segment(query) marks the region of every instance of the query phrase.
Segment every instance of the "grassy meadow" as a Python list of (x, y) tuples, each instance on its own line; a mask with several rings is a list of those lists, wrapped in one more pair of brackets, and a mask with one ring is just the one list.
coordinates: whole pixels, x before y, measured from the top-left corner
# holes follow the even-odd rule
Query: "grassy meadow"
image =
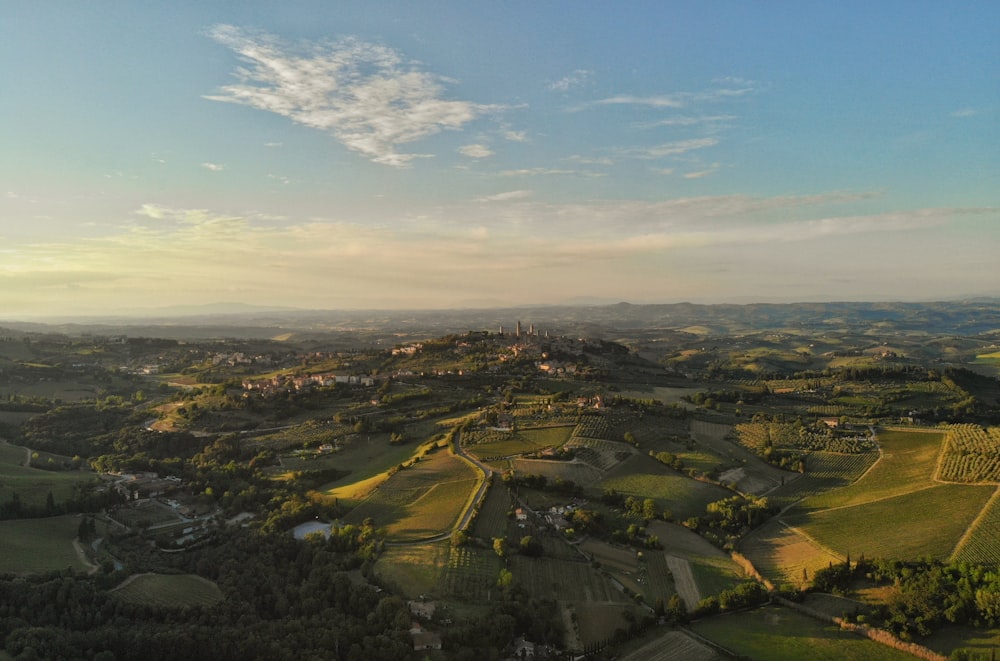
[(675, 471), (646, 455), (633, 455), (611, 470), (595, 485), (600, 492), (612, 489), (623, 495), (654, 499), (661, 510), (670, 510), (675, 518), (683, 519), (704, 514), (708, 503), (728, 497), (733, 494), (729, 491), (719, 486), (694, 480)]
[(814, 661), (913, 661), (913, 656), (842, 630), (836, 625), (824, 623), (792, 610), (775, 606), (766, 606), (758, 609), (698, 620), (690, 626), (696, 633), (746, 658), (774, 661), (800, 661), (805, 658)]
[(26, 448), (0, 443), (0, 501), (9, 501), (15, 491), (23, 503), (30, 506), (41, 507), (45, 505), (48, 493), (52, 493), (56, 503), (66, 500), (73, 494), (74, 487), (79, 484), (93, 482), (96, 478), (94, 473), (87, 471), (50, 471), (23, 466), (27, 456)]
[(36, 573), (70, 568), (81, 571), (89, 569), (76, 552), (72, 543), (76, 536), (80, 520), (77, 516), (66, 515), (56, 517), (0, 521), (0, 572), (23, 573)]
[(845, 555), (905, 559), (929, 556), (941, 560), (948, 560), (968, 527), (975, 520), (994, 492), (993, 486), (938, 485), (894, 497), (861, 503), (852, 507), (844, 507), (811, 513), (806, 519), (791, 518), (785, 519), (789, 524), (799, 528), (812, 539)]

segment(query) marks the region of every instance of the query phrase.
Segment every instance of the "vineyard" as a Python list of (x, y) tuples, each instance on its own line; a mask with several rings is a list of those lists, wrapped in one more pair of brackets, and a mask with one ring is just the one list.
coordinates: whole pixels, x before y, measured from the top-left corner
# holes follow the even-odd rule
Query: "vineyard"
[(843, 554), (900, 559), (924, 557), (947, 560), (971, 523), (975, 520), (993, 493), (993, 487), (940, 484), (901, 495), (813, 513), (804, 518), (788, 518), (787, 522), (797, 527), (824, 546)]
[(500, 559), (493, 551), (468, 547), (452, 547), (450, 552), (447, 564), (445, 568), (443, 586), (446, 593), (460, 599), (475, 602), (485, 602), (490, 598), (491, 592), (497, 592), (496, 584), (500, 568)]
[(853, 483), (873, 465), (879, 456), (873, 452), (862, 454), (843, 454), (819, 451), (811, 453), (807, 458), (806, 473), (786, 483), (768, 494), (769, 501), (780, 506), (786, 506), (798, 500)]
[(602, 471), (607, 471), (614, 467), (634, 454), (632, 448), (622, 442), (603, 440), (595, 438), (574, 436), (564, 447), (574, 449), (574, 454), (577, 459)]
[(1000, 482), (1000, 428), (994, 427), (986, 429), (976, 424), (956, 424), (949, 426), (942, 456), (939, 464), (937, 478), (943, 481), (969, 483)]
[(769, 422), (740, 423), (734, 427), (739, 443), (760, 453), (769, 447), (793, 448), (805, 451), (823, 451), (845, 453), (861, 453), (870, 452), (877, 449), (874, 440), (864, 434), (840, 434), (827, 429), (821, 431), (795, 423)]
[(952, 560), (959, 562), (979, 563), (995, 567), (1000, 565), (1000, 545), (997, 538), (996, 532), (1000, 527), (1000, 491), (997, 491), (985, 507), (969, 532), (953, 554)]

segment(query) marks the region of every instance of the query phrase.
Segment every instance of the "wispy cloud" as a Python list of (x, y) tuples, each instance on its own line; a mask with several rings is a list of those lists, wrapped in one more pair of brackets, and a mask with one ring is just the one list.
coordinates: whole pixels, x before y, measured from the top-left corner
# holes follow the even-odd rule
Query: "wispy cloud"
[(600, 106), (607, 105), (628, 105), (645, 106), (655, 108), (682, 108), (685, 104), (685, 100), (679, 96), (650, 96), (619, 95), (593, 101), (590, 105)]
[(504, 138), (509, 141), (514, 142), (518, 142), (522, 143), (530, 141), (526, 131), (517, 131), (509, 130), (504, 132)]
[(982, 113), (980, 110), (973, 108), (963, 108), (950, 113), (950, 116), (956, 118), (967, 118), (975, 116)]
[(500, 107), (444, 98), (445, 77), (426, 71), (391, 48), (353, 38), (313, 44), (304, 48), (292, 49), (271, 35), (243, 30), (232, 25), (218, 25), (211, 29), (210, 36), (235, 52), (246, 65), (235, 72), (238, 83), (222, 87), (218, 94), (208, 95), (207, 99), (244, 105), (284, 116), (299, 124), (329, 133), (347, 147), (378, 163), (405, 168), (414, 158), (430, 155), (399, 152), (398, 147), (447, 130), (457, 130), (485, 113), (497, 111)]
[(498, 173), (502, 176), (524, 176), (547, 175), (570, 175), (583, 174), (577, 170), (546, 168), (537, 167), (535, 168), (527, 168), (503, 170)]
[(494, 152), (486, 146), (482, 144), (470, 144), (458, 148), (458, 152), (465, 156), (478, 159), (485, 158), (494, 155)]
[(738, 118), (734, 115), (706, 115), (704, 116), (676, 116), (642, 124), (642, 128), (654, 128), (664, 126), (686, 126), (715, 125), (730, 122)]
[(553, 91), (562, 92), (566, 92), (573, 88), (582, 86), (586, 84), (592, 79), (594, 72), (589, 70), (577, 69), (570, 74), (550, 84), (549, 89)]
[(515, 190), (476, 198), (476, 201), (481, 202), (496, 202), (509, 201), (523, 199), (530, 197), (531, 192), (527, 190)]
[[(709, 196), (658, 201), (614, 200), (566, 204), (535, 202), (527, 190), (510, 190), (470, 200), (464, 204), (419, 210), (420, 223), (372, 224), (316, 219), (300, 220), (143, 204), (126, 223), (108, 235), (48, 242), (5, 243), (0, 269), (0, 305), (7, 309), (45, 305), (64, 310), (83, 300), (107, 306), (143, 305), (153, 290), (161, 303), (242, 299), (309, 306), (396, 307), (442, 305), (441, 292), (461, 288), (460, 296), (488, 297), (544, 280), (551, 291), (577, 291), (599, 261), (607, 269), (609, 291), (647, 292), (653, 297), (662, 283), (690, 273), (690, 269), (733, 273), (725, 289), (753, 287), (739, 266), (786, 264), (798, 255), (837, 255), (811, 264), (802, 273), (818, 284), (845, 272), (838, 250), (848, 247), (864, 255), (850, 271), (855, 275), (887, 250), (927, 250), (917, 258), (908, 257), (905, 263), (916, 264), (936, 253), (933, 239), (958, 228), (993, 228), (1000, 217), (998, 209), (933, 208), (847, 216), (828, 214), (831, 205), (865, 200), (876, 193), (831, 192), (804, 196)], [(335, 286), (318, 288), (301, 287), (304, 277)], [(422, 269), (412, 270), (412, 255), (423, 255)], [(980, 253), (964, 259), (988, 259), (988, 245)], [(659, 277), (650, 279), (649, 265), (656, 263)], [(904, 275), (919, 278), (918, 265)], [(788, 268), (782, 268), (773, 270), (787, 280)], [(358, 280), (360, 269), (373, 275)], [(871, 277), (885, 276), (881, 266)]]
[(700, 179), (711, 175), (718, 171), (721, 164), (715, 163), (708, 168), (701, 170), (686, 173), (682, 176), (686, 179)]
[(222, 165), (210, 162), (201, 162), (201, 167), (211, 171), (216, 172), (224, 170), (226, 168)]
[(655, 159), (683, 154), (693, 151), (712, 147), (718, 144), (719, 140), (715, 138), (707, 137), (665, 143), (657, 145), (621, 149), (617, 152), (623, 156), (644, 159)]

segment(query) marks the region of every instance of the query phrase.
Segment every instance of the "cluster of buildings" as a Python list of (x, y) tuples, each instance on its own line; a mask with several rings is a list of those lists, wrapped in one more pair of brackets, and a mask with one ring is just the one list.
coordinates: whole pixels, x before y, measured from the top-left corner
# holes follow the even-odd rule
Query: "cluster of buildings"
[(369, 375), (315, 374), (313, 375), (278, 375), (262, 379), (245, 379), (242, 383), (245, 395), (254, 394), (265, 396), (289, 392), (304, 392), (316, 387), (327, 387), (339, 384), (349, 385), (370, 386), (375, 385), (375, 378)]

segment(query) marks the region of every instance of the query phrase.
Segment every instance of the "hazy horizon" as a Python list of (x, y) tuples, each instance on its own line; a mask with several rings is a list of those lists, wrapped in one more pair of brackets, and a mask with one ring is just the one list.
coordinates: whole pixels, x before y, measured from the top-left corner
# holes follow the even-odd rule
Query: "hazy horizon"
[(676, 303), (936, 301), (1000, 295), (1000, 188), (999, 47), (993, 33), (1000, 7), (987, 3), (845, 3), (637, 2), (627, 4), (410, 2), (293, 2), (125, 4), (105, 1), (0, 4), (5, 136), (0, 197), (0, 316), (6, 319), (141, 314), (149, 310), (220, 304), (315, 310), (494, 308), (593, 302)]

